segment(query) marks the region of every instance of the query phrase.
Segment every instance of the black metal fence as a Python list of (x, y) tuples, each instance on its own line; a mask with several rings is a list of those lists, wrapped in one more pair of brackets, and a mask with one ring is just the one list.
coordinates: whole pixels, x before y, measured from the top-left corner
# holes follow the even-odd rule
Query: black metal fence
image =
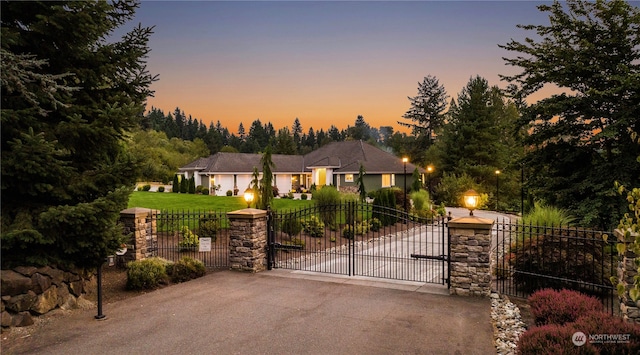
[(498, 293), (519, 297), (527, 297), (532, 293), (542, 288), (571, 289), (599, 298), (608, 311), (618, 313), (616, 286), (612, 282), (611, 277), (617, 275), (617, 254), (616, 241), (606, 232), (578, 228), (556, 227), (542, 227), (502, 221), (497, 223), (492, 257), (495, 263), (494, 288)]
[[(229, 223), (226, 212), (218, 211), (171, 211), (163, 210), (155, 216), (155, 239), (150, 247), (153, 252), (153, 256), (161, 257), (172, 261), (176, 261), (183, 257), (188, 256), (203, 262), (207, 268), (225, 268), (229, 266), (228, 253)], [(207, 251), (199, 251), (204, 248)]]
[(448, 235), (446, 228), (446, 218), (410, 215), (401, 210), (359, 202), (344, 202), (342, 203), (294, 210), (270, 212), (269, 225), (269, 268), (281, 268), (347, 275), (447, 284), (449, 280)]

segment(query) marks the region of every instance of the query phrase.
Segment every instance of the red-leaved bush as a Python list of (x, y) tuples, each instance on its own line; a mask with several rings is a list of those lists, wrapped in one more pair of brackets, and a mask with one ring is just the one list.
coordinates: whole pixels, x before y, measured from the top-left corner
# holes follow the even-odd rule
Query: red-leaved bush
[(552, 355), (592, 354), (598, 354), (598, 350), (588, 343), (579, 347), (574, 344), (572, 340), (572, 336), (576, 331), (572, 328), (568, 326), (563, 326), (555, 324), (548, 324), (546, 325), (534, 327), (526, 331), (518, 340), (517, 349), (518, 354), (525, 355), (537, 355), (541, 354)]
[(579, 292), (565, 289), (558, 291), (550, 289), (543, 289), (533, 293), (528, 299), (531, 313), (535, 320), (536, 325), (554, 324), (561, 325), (571, 322), (575, 322), (579, 318), (589, 313), (600, 312), (603, 307), (600, 301), (594, 297), (588, 296)]
[(601, 312), (594, 312), (581, 317), (574, 323), (566, 324), (575, 332), (580, 331), (587, 335), (589, 342), (602, 354), (630, 355), (640, 354), (640, 326), (625, 322), (620, 318)]

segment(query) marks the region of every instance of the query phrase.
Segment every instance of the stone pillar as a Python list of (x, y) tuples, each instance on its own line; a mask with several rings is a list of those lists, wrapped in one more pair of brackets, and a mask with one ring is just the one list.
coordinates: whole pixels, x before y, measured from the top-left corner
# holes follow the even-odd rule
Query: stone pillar
[(159, 211), (146, 208), (135, 207), (123, 210), (120, 214), (120, 221), (123, 225), (123, 235), (131, 235), (126, 244), (127, 250), (126, 254), (120, 257), (118, 262), (126, 264), (127, 261), (140, 260), (153, 256), (154, 249), (157, 244), (157, 237), (156, 220), (155, 216)]
[(450, 294), (465, 296), (489, 296), (491, 292), (491, 275), (490, 260), (492, 220), (472, 216), (451, 219), (448, 223), (450, 238)]
[(619, 296), (620, 309), (623, 319), (628, 322), (636, 324), (640, 324), (640, 300), (634, 302), (629, 295), (629, 291), (634, 284), (634, 277), (638, 274), (635, 260), (638, 256), (633, 251), (631, 246), (637, 236), (636, 234), (632, 233), (629, 237), (625, 238), (624, 231), (617, 229), (613, 232), (617, 238), (618, 243), (624, 243), (625, 247), (625, 252), (618, 261), (617, 274), (618, 282), (624, 286), (624, 293)]
[(229, 250), (229, 257), (230, 269), (238, 271), (259, 272), (265, 270), (267, 265), (267, 211), (256, 209), (248, 208), (242, 210), (234, 211), (227, 214), (230, 223)]

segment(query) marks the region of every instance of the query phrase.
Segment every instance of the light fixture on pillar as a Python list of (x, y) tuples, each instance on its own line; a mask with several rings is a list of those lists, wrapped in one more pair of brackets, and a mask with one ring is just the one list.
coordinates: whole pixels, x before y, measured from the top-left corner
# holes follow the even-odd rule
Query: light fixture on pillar
[(470, 212), (469, 216), (473, 216), (473, 210), (476, 209), (479, 203), (480, 197), (478, 193), (475, 190), (471, 189), (464, 193), (463, 198), (464, 205)]
[(247, 188), (244, 192), (244, 199), (247, 204), (247, 208), (250, 208), (251, 202), (253, 202), (254, 198), (254, 192), (251, 188)]

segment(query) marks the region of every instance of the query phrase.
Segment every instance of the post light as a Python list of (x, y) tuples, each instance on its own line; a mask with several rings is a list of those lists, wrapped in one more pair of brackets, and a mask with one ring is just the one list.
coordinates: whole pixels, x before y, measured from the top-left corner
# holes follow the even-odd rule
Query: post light
[(496, 211), (498, 211), (499, 193), (499, 176), (501, 172), (500, 170), (496, 170), (495, 172), (496, 178)]
[(433, 171), (434, 171), (434, 167), (432, 165), (428, 165), (430, 166), (427, 166), (427, 187), (429, 195), (429, 199), (432, 200), (431, 189), (431, 181), (430, 176)]
[(407, 157), (403, 157), (402, 160), (404, 167), (404, 209), (406, 213), (407, 211), (407, 169), (406, 164), (407, 166), (408, 159)]
[(254, 199), (254, 193), (252, 189), (251, 188), (247, 188), (244, 193), (244, 199), (247, 203), (247, 208), (250, 208), (251, 201), (252, 203)]
[(473, 210), (476, 209), (479, 203), (480, 197), (478, 193), (475, 190), (471, 189), (464, 193), (463, 197), (463, 201), (465, 206), (470, 212), (470, 216), (473, 216)]

